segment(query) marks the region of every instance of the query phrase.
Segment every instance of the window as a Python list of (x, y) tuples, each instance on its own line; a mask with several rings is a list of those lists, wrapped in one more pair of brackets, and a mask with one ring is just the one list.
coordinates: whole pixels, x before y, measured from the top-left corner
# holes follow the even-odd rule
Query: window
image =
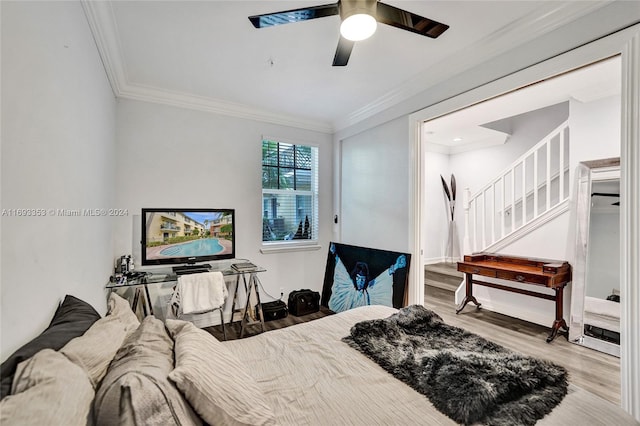
[(317, 241), (318, 227), (318, 178), (317, 174), (318, 164), (318, 148), (314, 147), (271, 140), (262, 140), (262, 195), (263, 217), (263, 243), (306, 240), (311, 241)]

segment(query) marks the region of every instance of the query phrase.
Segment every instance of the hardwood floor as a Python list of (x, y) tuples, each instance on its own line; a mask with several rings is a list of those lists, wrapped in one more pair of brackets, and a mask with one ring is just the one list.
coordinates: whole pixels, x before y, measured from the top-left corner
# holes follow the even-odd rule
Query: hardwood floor
[[(302, 316), (296, 316), (289, 314), (286, 318), (265, 322), (265, 331), (274, 330), (309, 321), (333, 314), (329, 309), (321, 306), (319, 312), (309, 314)], [(231, 340), (238, 339), (240, 335), (240, 321), (236, 321), (231, 324), (226, 325), (227, 340)], [(217, 326), (203, 328), (219, 340), (223, 340), (223, 334), (221, 326), (217, 325)], [(261, 333), (260, 324), (255, 324), (247, 327), (245, 331), (245, 337), (249, 337)]]
[(550, 327), (545, 327), (482, 309), (476, 309), (470, 304), (459, 314), (455, 315), (454, 293), (431, 286), (425, 286), (425, 306), (440, 315), (447, 324), (463, 328), (520, 353), (548, 360), (563, 366), (568, 370), (570, 382), (617, 405), (620, 405), (620, 367), (618, 358), (568, 342), (564, 334), (560, 334), (549, 344), (545, 340), (550, 331)]

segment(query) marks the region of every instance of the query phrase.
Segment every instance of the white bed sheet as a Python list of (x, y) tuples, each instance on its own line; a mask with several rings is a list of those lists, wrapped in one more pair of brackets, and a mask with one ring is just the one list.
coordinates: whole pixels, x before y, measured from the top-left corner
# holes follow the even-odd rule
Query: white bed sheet
[[(387, 317), (397, 310), (383, 306), (366, 306), (286, 328), (267, 332), (249, 338), (225, 342), (228, 348), (246, 365), (248, 373), (255, 379), (275, 413), (277, 424), (282, 425), (399, 425), (411, 424), (432, 425), (456, 425), (454, 421), (435, 409), (426, 397), (390, 375), (374, 362), (342, 341), (342, 337), (347, 336), (352, 325), (362, 320)], [(615, 405), (570, 384), (569, 392), (561, 404), (537, 424), (543, 425), (596, 424), (638, 425), (633, 419)]]

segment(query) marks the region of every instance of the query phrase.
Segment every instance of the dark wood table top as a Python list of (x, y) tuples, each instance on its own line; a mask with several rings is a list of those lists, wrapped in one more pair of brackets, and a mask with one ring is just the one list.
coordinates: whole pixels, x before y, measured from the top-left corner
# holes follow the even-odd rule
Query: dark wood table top
[(458, 263), (458, 270), (465, 273), (476, 274), (532, 284), (541, 285), (553, 288), (566, 285), (571, 279), (571, 268), (568, 262), (559, 260), (543, 259), (486, 253), (478, 253), (464, 256), (464, 261)]

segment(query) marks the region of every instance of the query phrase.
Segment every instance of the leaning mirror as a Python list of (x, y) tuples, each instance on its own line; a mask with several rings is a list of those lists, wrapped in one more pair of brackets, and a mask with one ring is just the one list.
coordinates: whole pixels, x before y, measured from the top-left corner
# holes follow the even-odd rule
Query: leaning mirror
[(576, 227), (576, 240), (572, 287), (571, 308), (571, 321), (569, 333), (569, 341), (620, 357), (620, 212), (620, 158), (613, 158), (580, 163), (576, 173), (577, 190), (575, 207)]

